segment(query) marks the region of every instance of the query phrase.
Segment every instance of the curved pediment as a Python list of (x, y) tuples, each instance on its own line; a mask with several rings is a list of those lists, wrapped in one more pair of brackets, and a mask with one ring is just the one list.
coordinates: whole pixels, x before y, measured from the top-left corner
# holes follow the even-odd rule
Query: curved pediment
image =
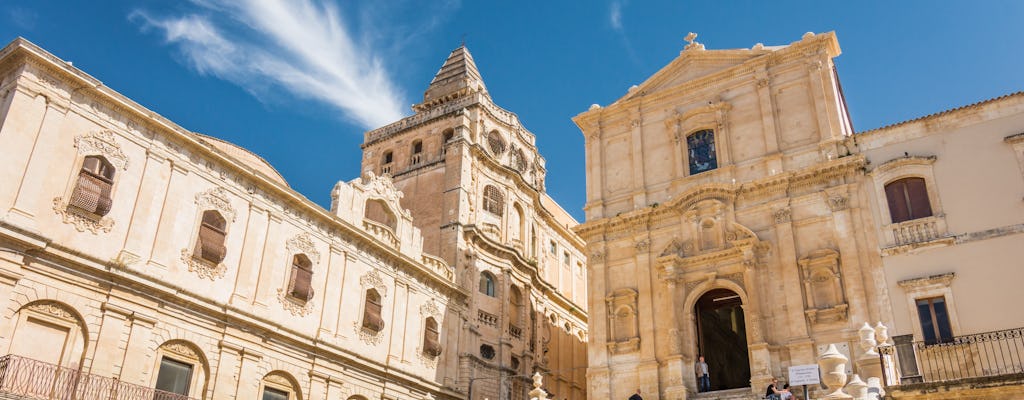
[(760, 242), (755, 233), (750, 229), (736, 221), (732, 203), (728, 201), (715, 198), (707, 198), (699, 201), (694, 201), (682, 211), (684, 222), (680, 224), (678, 234), (660, 253), (659, 258), (678, 261), (683, 260), (701, 262), (697, 259), (716, 259), (737, 256), (748, 258), (753, 245)]

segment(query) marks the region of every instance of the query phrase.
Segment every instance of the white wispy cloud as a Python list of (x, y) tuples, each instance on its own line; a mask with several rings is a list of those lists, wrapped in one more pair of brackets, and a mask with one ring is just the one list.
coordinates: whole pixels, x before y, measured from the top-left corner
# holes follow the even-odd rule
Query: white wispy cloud
[(622, 18), (622, 9), (623, 5), (621, 1), (616, 0), (611, 2), (610, 6), (609, 19), (610, 24), (613, 29), (617, 31), (623, 31)]
[[(355, 28), (334, 4), (315, 0), (192, 0), (195, 10), (179, 15), (156, 15), (146, 10), (137, 10), (129, 17), (141, 24), (144, 29), (160, 30), (167, 42), (178, 47), (192, 67), (202, 74), (212, 75), (235, 83), (261, 99), (276, 98), (278, 89), (284, 89), (296, 96), (326, 103), (339, 109), (345, 117), (366, 128), (375, 128), (399, 119), (403, 116), (407, 103), (403, 94), (391, 79), (382, 52), (374, 45), (387, 42), (391, 32)], [(364, 21), (363, 26), (378, 26)]]

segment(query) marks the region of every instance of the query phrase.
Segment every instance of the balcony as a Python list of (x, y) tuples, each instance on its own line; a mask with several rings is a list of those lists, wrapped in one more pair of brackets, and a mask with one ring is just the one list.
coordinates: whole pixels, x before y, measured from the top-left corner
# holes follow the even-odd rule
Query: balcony
[(513, 337), (517, 339), (522, 339), (522, 328), (512, 324), (509, 324), (508, 329), (508, 333)]
[(77, 370), (13, 355), (0, 356), (0, 391), (3, 397), (48, 400), (53, 399), (74, 400), (196, 400), (187, 396), (123, 382), (115, 378), (102, 377)]
[(363, 224), (365, 229), (380, 240), (394, 248), (399, 248), (399, 240), (393, 231), (388, 227), (384, 225), (368, 219), (364, 219)]
[(478, 322), (485, 325), (493, 327), (498, 327), (498, 316), (484, 311), (482, 310), (478, 310)]
[(942, 215), (916, 219), (888, 225), (882, 230), (888, 245), (882, 250), (885, 255), (899, 254), (913, 249), (951, 244), (956, 240), (947, 234), (945, 221)]
[(410, 158), (410, 166), (416, 166), (422, 163), (423, 161), (423, 154), (421, 153), (415, 153), (417, 154), (413, 154)]
[(1024, 328), (1013, 329), (946, 338), (937, 342), (911, 341), (911, 336), (893, 337), (895, 345), (883, 347), (879, 349), (886, 363), (883, 369), (887, 386), (901, 389), (914, 390), (920, 386), (971, 384), (978, 381), (997, 382), (1002, 378), (1007, 378), (1011, 381), (1019, 380), (1020, 374), (1024, 374)]

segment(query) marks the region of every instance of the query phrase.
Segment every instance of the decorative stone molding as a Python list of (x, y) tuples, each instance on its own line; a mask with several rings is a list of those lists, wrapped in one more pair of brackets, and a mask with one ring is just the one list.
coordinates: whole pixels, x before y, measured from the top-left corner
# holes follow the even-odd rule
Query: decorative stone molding
[(431, 369), (435, 369), (437, 367), (440, 357), (441, 356), (431, 356), (423, 352), (422, 343), (415, 350), (415, 354), (418, 360), (425, 366)]
[(106, 160), (119, 169), (126, 170), (128, 165), (128, 159), (116, 141), (113, 132), (109, 130), (101, 130), (103, 131), (92, 132), (75, 137), (74, 141), (74, 145), (78, 150), (78, 154), (85, 156), (92, 155), (102, 155)]
[(288, 295), (286, 290), (278, 287), (277, 292), (277, 297), (284, 309), (288, 311), (291, 315), (296, 316), (303, 317), (310, 314), (314, 308), (313, 299), (302, 302), (300, 302)]
[(848, 208), (848, 198), (843, 196), (834, 196), (828, 198), (828, 203), (829, 207), (832, 212), (836, 212), (844, 210)]
[(590, 255), (588, 259), (588, 263), (602, 263), (604, 262), (606, 258), (606, 254), (604, 252), (600, 251), (595, 251), (590, 253)]
[(434, 300), (435, 299), (430, 299), (419, 307), (419, 312), (422, 318), (432, 317), (439, 322), (442, 318), (442, 314), (440, 309)]
[(181, 249), (181, 259), (186, 266), (189, 272), (196, 273), (199, 277), (213, 281), (225, 277), (227, 268), (226, 265), (222, 262), (215, 265), (213, 263), (203, 260), (198, 259), (194, 257), (191, 250), (187, 248)]
[(317, 250), (310, 234), (306, 232), (297, 235), (291, 238), (286, 241), (286, 247), (290, 254), (305, 254), (313, 264), (318, 264), (320, 259), (320, 254)]
[(63, 223), (73, 225), (77, 231), (82, 232), (88, 231), (93, 234), (105, 233), (109, 233), (112, 229), (115, 223), (113, 219), (107, 216), (98, 218), (70, 209), (67, 202), (61, 197), (55, 197), (53, 200), (53, 209), (56, 214), (61, 217)]
[(955, 273), (948, 273), (919, 278), (909, 279), (897, 282), (898, 286), (906, 290), (917, 290), (947, 287), (949, 287), (955, 277)]
[(387, 297), (387, 290), (388, 288), (383, 279), (377, 270), (374, 269), (360, 277), (360, 283), (364, 290), (372, 288), (376, 290), (380, 294), (382, 298)]
[(848, 308), (843, 281), (839, 266), (839, 253), (830, 249), (820, 249), (812, 252), (806, 257), (799, 260), (800, 269), (803, 283), (805, 302), (807, 306), (805, 313), (811, 323), (821, 323), (839, 321), (846, 321)]
[(373, 331), (362, 327), (361, 322), (357, 320), (354, 324), (355, 331), (361, 341), (369, 345), (378, 345), (382, 342), (384, 329), (377, 331)]
[(614, 354), (620, 354), (629, 352), (638, 351), (640, 338), (638, 321), (637, 304), (638, 292), (630, 288), (622, 288), (614, 291), (605, 299), (608, 313), (608, 350)]
[(74, 314), (65, 306), (59, 303), (51, 301), (44, 301), (42, 302), (33, 303), (25, 308), (27, 309), (52, 316), (61, 319), (73, 322), (77, 322), (78, 320)]
[(634, 246), (637, 253), (644, 253), (648, 251), (650, 246), (650, 240), (648, 239), (643, 239), (635, 242)]
[(199, 356), (193, 348), (193, 347), (183, 342), (177, 341), (173, 341), (165, 344), (160, 347), (165, 351), (173, 353), (191, 360), (199, 360)]
[(405, 219), (411, 219), (411, 213), (400, 205), (400, 200), (405, 194), (398, 190), (390, 177), (384, 175), (378, 176), (371, 171), (367, 171), (364, 177), (352, 183), (357, 184), (368, 194), (368, 199), (380, 199), (386, 202), (390, 207), (391, 211), (399, 214)]
[(786, 207), (773, 211), (773, 218), (776, 224), (781, 224), (791, 222), (791, 209), (788, 207)]
[(237, 212), (231, 204), (229, 195), (225, 189), (219, 187), (215, 187), (199, 193), (195, 197), (195, 201), (200, 211), (213, 209), (219, 211), (229, 222), (234, 222), (236, 217)]

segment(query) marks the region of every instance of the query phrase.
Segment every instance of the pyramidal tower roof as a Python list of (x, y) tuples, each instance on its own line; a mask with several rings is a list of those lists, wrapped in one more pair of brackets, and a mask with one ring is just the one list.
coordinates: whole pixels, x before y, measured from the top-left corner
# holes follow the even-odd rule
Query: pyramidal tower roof
[(431, 82), (424, 94), (424, 100), (422, 104), (416, 106), (417, 109), (423, 109), (430, 108), (438, 104), (476, 92), (487, 92), (479, 71), (469, 51), (464, 44), (460, 46), (452, 51)]

